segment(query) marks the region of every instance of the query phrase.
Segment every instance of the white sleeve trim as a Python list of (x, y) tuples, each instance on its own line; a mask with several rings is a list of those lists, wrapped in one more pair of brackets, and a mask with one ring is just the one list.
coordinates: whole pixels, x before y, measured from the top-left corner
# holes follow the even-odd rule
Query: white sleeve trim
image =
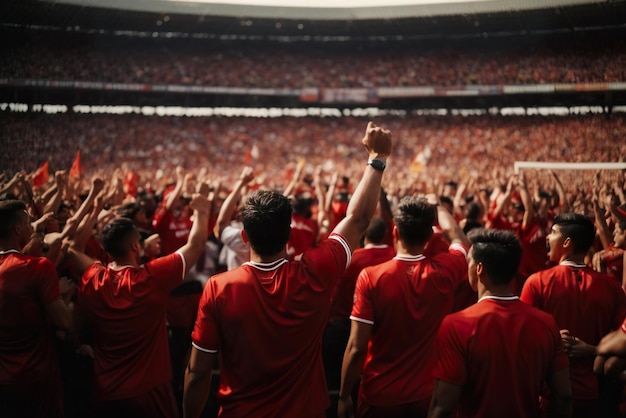
[(329, 239), (334, 239), (341, 243), (341, 244), (346, 252), (347, 258), (347, 260), (345, 268), (347, 269), (351, 262), (351, 258), (352, 254), (351, 249), (349, 245), (345, 240), (344, 237), (339, 234), (335, 233), (332, 233), (329, 237)]
[(467, 259), (468, 255), (467, 251), (465, 248), (462, 244), (454, 243), (449, 246), (449, 248), (454, 250), (461, 251), (465, 256)]
[(370, 325), (374, 325), (374, 321), (364, 319), (356, 317), (351, 315), (349, 318), (352, 320), (356, 321)]
[(199, 346), (193, 342), (192, 341), (192, 346), (199, 350), (200, 351), (208, 353), (215, 354), (219, 351), (217, 350), (211, 350), (203, 348)]
[(183, 269), (182, 268), (182, 273), (181, 282), (184, 281), (185, 277), (186, 267), (186, 260), (184, 256), (180, 250), (177, 250), (175, 253), (179, 255), (182, 261)]

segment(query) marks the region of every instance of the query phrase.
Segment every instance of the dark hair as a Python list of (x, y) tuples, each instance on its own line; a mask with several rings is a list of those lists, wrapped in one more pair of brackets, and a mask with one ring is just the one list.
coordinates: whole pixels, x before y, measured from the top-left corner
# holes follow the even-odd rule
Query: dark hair
[(12, 199), (0, 201), (0, 238), (5, 239), (9, 238), (11, 234), (11, 231), (17, 223), (21, 221), (22, 215), (26, 209), (25, 203), (20, 200)]
[(564, 238), (570, 238), (573, 244), (573, 249), (576, 254), (586, 253), (593, 244), (595, 240), (595, 228), (593, 222), (588, 218), (581, 214), (570, 212), (562, 213), (556, 216), (553, 222), (553, 225), (558, 225), (561, 233)]
[(311, 207), (315, 202), (313, 198), (308, 193), (297, 195), (293, 203), (293, 211), (296, 215), (301, 216), (309, 219), (312, 215), (312, 211)]
[(471, 254), (476, 263), (481, 263), (486, 274), (492, 282), (497, 285), (502, 285), (510, 283), (517, 271), (521, 261), (522, 249), (521, 243), (512, 231), (504, 230), (478, 228), (473, 230), (469, 233), (468, 238), (472, 244)]
[(479, 203), (475, 201), (469, 202), (466, 208), (466, 216), (467, 220), (480, 221), (484, 212), (483, 206)]
[(134, 225), (133, 221), (127, 218), (117, 218), (109, 223), (104, 227), (100, 236), (100, 240), (106, 252), (114, 258), (126, 256), (128, 252), (133, 238), (140, 237)]
[(117, 212), (120, 217), (128, 218), (129, 219), (134, 220), (135, 217), (140, 211), (145, 210), (143, 206), (138, 203), (132, 202), (123, 205), (117, 209)]
[(626, 232), (626, 220), (620, 220), (617, 224), (622, 231), (622, 232)]
[(371, 220), (369, 225), (366, 230), (364, 234), (367, 239), (371, 242), (375, 244), (380, 244), (384, 239), (386, 234), (387, 228), (385, 221), (381, 218), (375, 215)]
[(244, 229), (249, 239), (251, 248), (260, 255), (264, 256), (273, 255), (281, 251), (288, 241), (291, 229), (291, 220), (292, 208), (290, 200), (286, 197), (276, 192), (264, 190), (259, 190), (250, 194), (246, 201), (240, 209), (241, 216)]
[(394, 219), (400, 239), (408, 246), (423, 245), (427, 243), (432, 236), (433, 232), (432, 228), (436, 219), (436, 207), (428, 202), (425, 198), (413, 196), (406, 196), (400, 202), (396, 213)]

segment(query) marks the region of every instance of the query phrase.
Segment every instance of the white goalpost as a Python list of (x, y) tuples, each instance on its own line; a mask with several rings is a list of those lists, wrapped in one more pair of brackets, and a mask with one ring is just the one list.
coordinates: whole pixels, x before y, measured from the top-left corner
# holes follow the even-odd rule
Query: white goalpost
[(626, 162), (549, 162), (527, 161), (514, 161), (514, 170), (515, 174), (518, 174), (520, 169), (541, 169), (564, 170), (613, 170), (626, 169)]

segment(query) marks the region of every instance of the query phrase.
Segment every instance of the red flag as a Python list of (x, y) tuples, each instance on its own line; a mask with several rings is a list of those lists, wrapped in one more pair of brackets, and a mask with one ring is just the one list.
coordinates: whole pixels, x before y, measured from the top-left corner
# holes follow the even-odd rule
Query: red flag
[(124, 178), (123, 183), (123, 188), (127, 196), (137, 197), (137, 190), (138, 174), (132, 170), (128, 170)]
[(32, 181), (32, 187), (40, 187), (48, 182), (49, 174), (49, 166), (48, 161), (45, 161), (42, 166), (38, 168), (34, 174)]
[(69, 175), (70, 178), (76, 178), (81, 176), (82, 175), (82, 171), (80, 157), (80, 150), (78, 150), (70, 170)]

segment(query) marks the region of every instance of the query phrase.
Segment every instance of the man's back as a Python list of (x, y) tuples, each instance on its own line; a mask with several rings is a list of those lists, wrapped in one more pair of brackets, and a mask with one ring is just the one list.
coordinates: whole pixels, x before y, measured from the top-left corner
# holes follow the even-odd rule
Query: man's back
[(58, 278), (54, 267), (50, 261), (44, 258), (30, 256), (11, 251), (0, 253), (0, 385), (22, 383), (49, 377), (59, 371), (51, 331), (43, 310), (45, 305), (60, 297)]
[(562, 343), (556, 324), (550, 315), (519, 301), (517, 297), (487, 297), (464, 310), (447, 316), (442, 323), (437, 339), (436, 351), (437, 359), (434, 375), (436, 379), (463, 387), (459, 407), (459, 417), (510, 417), (529, 418), (539, 416), (539, 397), (543, 382), (550, 374), (568, 367), (567, 355), (562, 351)]
[(152, 261), (141, 267), (123, 266), (115, 268), (96, 263), (84, 272), (79, 291), (79, 300), (80, 310), (91, 326), (94, 336), (94, 369), (96, 382), (95, 395), (97, 400), (102, 401), (130, 398), (147, 392), (152, 388), (167, 382), (171, 379), (171, 374), (165, 316), (166, 303), (169, 291), (182, 281), (184, 268), (181, 254), (175, 253)]
[(429, 259), (422, 255), (412, 256), (397, 256), (388, 262), (363, 270), (357, 282), (354, 305), (351, 320), (372, 323), (373, 330), (364, 367), (360, 391), (363, 398), (369, 405), (398, 405), (430, 398), (434, 383), (431, 373), (434, 340), (441, 320), (452, 311), (454, 291), (466, 277), (467, 267), (464, 249), (459, 245), (452, 245), (449, 253), (440, 253)]
[[(521, 300), (551, 314), (554, 318), (559, 329), (567, 329), (573, 335), (589, 344), (597, 345), (603, 336), (620, 326), (626, 314), (626, 297), (618, 282), (610, 277), (600, 274), (583, 265), (574, 266), (563, 264), (547, 270), (540, 271), (529, 277), (522, 291)], [(580, 359), (571, 358), (570, 375), (574, 399), (596, 399), (598, 395), (597, 380), (593, 372), (594, 356)]]
[(222, 416), (271, 416), (298, 417), (323, 415), (329, 403), (320, 351), (322, 335), (328, 316), (331, 292), (350, 259), (349, 248), (343, 238), (335, 234), (315, 248), (305, 251), (301, 261), (290, 262), (283, 258), (270, 263), (246, 263), (240, 268), (214, 276), (207, 284), (201, 300), (198, 318), (192, 338), (195, 347), (201, 350), (220, 353), (220, 390), (218, 395)]

